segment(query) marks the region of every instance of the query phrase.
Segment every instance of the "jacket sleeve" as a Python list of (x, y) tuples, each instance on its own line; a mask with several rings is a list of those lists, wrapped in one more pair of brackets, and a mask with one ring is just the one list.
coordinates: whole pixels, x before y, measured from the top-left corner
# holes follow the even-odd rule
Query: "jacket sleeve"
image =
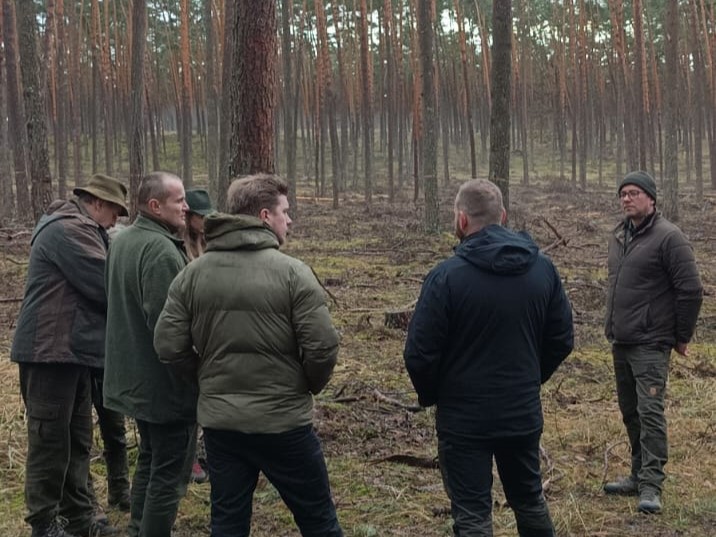
[(417, 394), (420, 405), (426, 407), (434, 405), (438, 402), (439, 373), (444, 350), (448, 348), (447, 342), (449, 327), (448, 305), (449, 291), (445, 277), (434, 269), (425, 279), (408, 331), (404, 354), (405, 365)]
[(675, 339), (677, 343), (689, 343), (694, 333), (703, 298), (703, 289), (696, 264), (692, 247), (686, 238), (680, 231), (676, 230), (668, 235), (663, 243), (662, 256), (662, 262), (674, 290), (675, 302), (674, 306), (676, 323), (675, 330)]
[(107, 252), (107, 248), (96, 227), (78, 222), (70, 222), (60, 222), (47, 228), (53, 235), (46, 238), (51, 247), (52, 253), (48, 252), (65, 279), (79, 294), (103, 311), (107, 309), (107, 300), (104, 276)]
[(142, 306), (145, 316), (147, 327), (153, 332), (167, 297), (170, 285), (177, 274), (184, 268), (185, 264), (178, 252), (164, 250), (152, 253), (154, 249), (150, 249), (145, 263), (143, 263), (141, 276), (142, 288)]
[(309, 390), (314, 394), (318, 394), (327, 384), (336, 365), (339, 346), (339, 336), (332, 323), (328, 309), (325, 302), (325, 296), (323, 291), (310, 268), (306, 264), (295, 265), (292, 277), (292, 316), (291, 320), (295, 333), (304, 372), (308, 381)]
[(573, 349), (574, 342), (573, 323), (571, 307), (561, 282), (558, 272), (550, 262), (553, 274), (554, 283), (552, 296), (549, 303), (543, 335), (540, 364), (541, 370), (541, 382), (545, 383), (552, 375), (565, 358), (570, 354)]
[(179, 273), (170, 286), (167, 299), (156, 324), (154, 332), (154, 346), (160, 361), (171, 364), (184, 364), (190, 369), (195, 369), (198, 362), (198, 356), (194, 348), (191, 331), (192, 319), (192, 314), (187, 302), (187, 272), (185, 270)]

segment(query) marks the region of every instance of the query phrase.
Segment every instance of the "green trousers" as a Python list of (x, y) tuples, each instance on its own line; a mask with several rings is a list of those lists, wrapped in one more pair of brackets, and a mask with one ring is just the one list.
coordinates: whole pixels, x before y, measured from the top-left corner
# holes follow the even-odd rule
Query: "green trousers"
[(660, 492), (665, 478), (664, 468), (668, 459), (667, 425), (664, 410), (664, 401), (668, 375), (671, 347), (657, 344), (646, 345), (612, 345), (618, 400), (623, 419), (630, 442), (632, 454), (632, 474), (638, 482), (640, 491), (650, 488)]
[(71, 364), (20, 363), (20, 379), (21, 391), (27, 414), (28, 443), (25, 482), (25, 496), (28, 513), (26, 520), (32, 526), (47, 524), (59, 515), (68, 520), (67, 530), (87, 528), (93, 517), (93, 510), (87, 490), (92, 434), (90, 371), (88, 367)]

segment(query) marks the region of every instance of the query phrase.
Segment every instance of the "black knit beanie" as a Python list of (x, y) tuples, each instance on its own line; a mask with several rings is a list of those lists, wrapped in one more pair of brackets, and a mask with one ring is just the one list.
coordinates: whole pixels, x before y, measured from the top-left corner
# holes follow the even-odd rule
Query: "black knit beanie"
[(651, 175), (644, 171), (639, 170), (628, 173), (621, 182), (617, 191), (620, 193), (624, 186), (631, 184), (639, 187), (656, 202), (657, 196), (657, 191), (655, 182)]

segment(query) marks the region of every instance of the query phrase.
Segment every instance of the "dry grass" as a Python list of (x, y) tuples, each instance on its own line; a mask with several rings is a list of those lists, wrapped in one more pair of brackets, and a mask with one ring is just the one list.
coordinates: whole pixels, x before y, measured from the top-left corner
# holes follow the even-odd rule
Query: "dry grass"
[[(674, 357), (667, 404), (671, 450), (662, 516), (638, 515), (634, 498), (610, 498), (600, 493), (603, 480), (628, 472), (628, 451), (616, 401), (610, 352), (601, 334), (605, 277), (605, 236), (619, 217), (611, 190), (583, 196), (563, 195), (564, 189), (515, 187), (512, 193), (512, 225), (529, 230), (543, 248), (556, 241), (552, 226), (569, 239), (568, 245), (557, 247), (550, 252), (562, 274), (575, 311), (577, 349), (543, 391), (545, 422), (543, 465), (547, 497), (560, 536), (703, 536), (716, 534), (716, 309), (712, 300), (716, 278), (712, 265), (716, 247), (716, 211), (710, 197), (700, 205), (689, 199), (684, 202), (682, 226), (692, 238), (708, 293), (691, 357)], [(454, 241), (449, 234), (427, 237), (420, 232), (420, 208), (405, 200), (391, 207), (379, 199), (368, 212), (358, 199), (347, 197), (337, 213), (324, 203), (303, 202), (287, 252), (311, 263), (333, 297), (332, 312), (344, 339), (338, 366), (328, 389), (317, 398), (316, 426), (323, 441), (339, 515), (347, 536), (450, 536), (449, 506), (437, 470), (388, 461), (391, 456), (400, 455), (430, 462), (436, 454), (433, 410), (414, 412), (415, 397), (402, 364), (403, 332), (383, 327), (383, 312), (411, 303), (417, 296), (423, 275), (438, 261), (450, 255)], [(24, 535), (22, 490), (25, 437), (22, 405), (17, 384), (17, 368), (6, 361), (17, 304), (0, 304), (0, 409), (0, 513), (0, 536)], [(253, 536), (298, 535), (290, 516), (274, 489), (263, 480), (256, 493)], [(191, 485), (177, 523), (178, 536), (208, 535), (208, 485)], [(494, 490), (494, 521), (496, 536), (516, 535), (513, 516), (497, 483)], [(22, 294), (22, 267), (0, 257), (6, 296)], [(449, 201), (455, 189), (445, 191), (444, 229), (450, 229)], [(94, 460), (93, 471), (103, 473), (101, 461)], [(114, 521), (123, 525), (122, 515), (109, 513)], [(21, 260), (23, 251), (12, 252)]]

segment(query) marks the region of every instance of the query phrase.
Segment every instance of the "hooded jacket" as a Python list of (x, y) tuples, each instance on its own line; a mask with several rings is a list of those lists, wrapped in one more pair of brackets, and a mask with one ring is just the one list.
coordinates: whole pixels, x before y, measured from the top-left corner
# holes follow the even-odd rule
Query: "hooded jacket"
[(199, 388), (198, 421), (203, 427), (252, 433), (279, 433), (312, 423), (313, 394), (319, 393), (327, 383), (336, 363), (339, 341), (326, 306), (324, 293), (310, 268), (301, 261), (279, 252), (277, 235), (258, 218), (242, 215), (213, 214), (205, 219), (206, 252), (187, 266), (172, 283), (167, 301), (158, 322), (154, 342), (161, 360), (170, 363), (197, 363)]
[(543, 422), (539, 386), (548, 379), (573, 348), (573, 330), (571, 308), (554, 265), (539, 249), (526, 232), (517, 233), (497, 225), (491, 225), (465, 238), (456, 249), (454, 256), (435, 267), (426, 278), (409, 328), (404, 357), (406, 366), (422, 406), (437, 405), (436, 424), (438, 434), (477, 439), (490, 439), (527, 435), (541, 430)]
[(78, 201), (57, 200), (48, 207), (47, 213), (41, 217), (33, 232), (25, 293), (12, 346), (11, 359), (16, 362), (35, 363), (67, 363), (103, 368), (107, 300), (105, 291), (104, 274), (108, 240), (106, 231), (90, 217)]

